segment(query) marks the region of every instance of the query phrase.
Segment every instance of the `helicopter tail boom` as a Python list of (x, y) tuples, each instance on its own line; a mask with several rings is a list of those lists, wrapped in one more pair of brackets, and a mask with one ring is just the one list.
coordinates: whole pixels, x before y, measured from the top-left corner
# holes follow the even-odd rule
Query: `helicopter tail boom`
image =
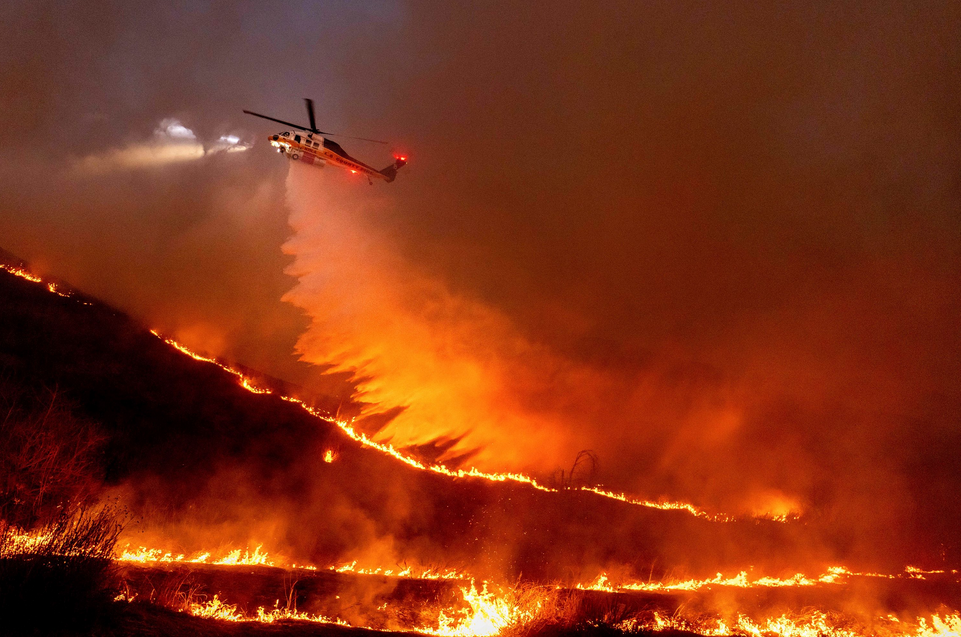
[(391, 182), (395, 179), (398, 170), (407, 164), (407, 157), (397, 157), (395, 163), (379, 171), (381, 174), (385, 176), (387, 183)]

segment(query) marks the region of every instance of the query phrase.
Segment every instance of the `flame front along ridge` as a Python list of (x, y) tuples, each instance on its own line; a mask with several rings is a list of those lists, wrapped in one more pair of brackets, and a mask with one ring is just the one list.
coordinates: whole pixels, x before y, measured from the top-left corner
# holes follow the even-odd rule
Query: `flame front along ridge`
[[(248, 391), (258, 394), (273, 394), (286, 401), (297, 405), (316, 418), (337, 425), (348, 437), (366, 447), (375, 449), (392, 457), (411, 467), (455, 478), (479, 478), (494, 482), (518, 482), (547, 493), (557, 493), (561, 490), (542, 485), (534, 478), (525, 474), (513, 472), (485, 472), (472, 467), (468, 469), (452, 469), (440, 463), (428, 464), (404, 454), (391, 445), (375, 441), (364, 433), (356, 431), (348, 421), (333, 419), (307, 404), (303, 400), (275, 392), (270, 389), (257, 386), (254, 381), (238, 370), (215, 359), (194, 352), (172, 338), (166, 337), (152, 329), (152, 334), (177, 350), (195, 360), (215, 365), (238, 378), (238, 383)], [(598, 487), (580, 486), (577, 490), (633, 505), (661, 510), (684, 511), (694, 516), (717, 522), (730, 522), (736, 520), (736, 516), (720, 513), (711, 513), (685, 502), (657, 501), (635, 498), (623, 493), (618, 493)], [(755, 516), (755, 518), (784, 523), (792, 517), (783, 516)]]

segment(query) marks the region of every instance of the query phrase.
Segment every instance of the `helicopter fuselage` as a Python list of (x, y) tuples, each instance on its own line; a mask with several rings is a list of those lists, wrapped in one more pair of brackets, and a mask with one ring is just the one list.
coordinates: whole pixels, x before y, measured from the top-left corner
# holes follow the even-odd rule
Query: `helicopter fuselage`
[(346, 169), (355, 174), (359, 173), (364, 174), (371, 178), (377, 178), (390, 181), (387, 175), (376, 169), (350, 157), (336, 144), (319, 135), (310, 132), (304, 133), (297, 131), (285, 131), (267, 138), (270, 144), (292, 161), (298, 161), (320, 168), (329, 163), (337, 167)]

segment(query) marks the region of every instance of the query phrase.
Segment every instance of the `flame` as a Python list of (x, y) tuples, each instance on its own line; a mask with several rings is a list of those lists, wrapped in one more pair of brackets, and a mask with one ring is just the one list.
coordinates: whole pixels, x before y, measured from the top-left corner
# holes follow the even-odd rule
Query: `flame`
[(177, 554), (159, 549), (154, 549), (142, 547), (132, 551), (128, 544), (116, 558), (118, 561), (127, 562), (150, 563), (188, 563), (222, 565), (231, 566), (238, 565), (249, 566), (253, 565), (264, 566), (275, 566), (267, 553), (261, 551), (263, 545), (257, 546), (252, 554), (248, 549), (234, 549), (226, 553), (217, 559), (211, 560), (211, 551), (200, 552), (188, 558), (185, 554)]
[[(143, 564), (152, 563), (205, 564), (224, 566), (259, 566), (286, 567), (282, 559), (274, 557), (259, 544), (252, 553), (249, 549), (233, 549), (212, 560), (210, 551), (203, 551), (190, 555), (141, 546), (134, 550), (128, 543), (116, 556), (117, 561)], [(453, 569), (417, 568), (410, 566), (386, 567), (377, 566), (367, 567), (357, 567), (357, 560), (338, 566), (329, 566), (328, 570), (340, 573), (426, 580), (472, 580), (472, 575)], [(17, 536), (24, 549), (37, 544), (43, 540), (27, 533)], [(291, 564), (288, 568), (303, 570), (318, 571), (318, 566), (301, 564)]]
[[(687, 618), (654, 612), (645, 618), (636, 617), (622, 621), (616, 627), (629, 633), (646, 630), (686, 630), (710, 637), (725, 635), (800, 637), (865, 637), (869, 635), (900, 637), (961, 637), (961, 613), (936, 614), (903, 622), (893, 615), (875, 618), (869, 626), (845, 616), (836, 616), (815, 610), (802, 615), (785, 615), (758, 619), (739, 613), (730, 617)], [(436, 626), (422, 626), (416, 631), (440, 637), (490, 637), (531, 619), (545, 606), (546, 594), (522, 603), (509, 594), (491, 592), (485, 581), (479, 591), (471, 576), (453, 570), (441, 571), (425, 569), (416, 572), (411, 568), (357, 567), (357, 561), (329, 569), (341, 573), (424, 579), (463, 579), (471, 584), (460, 588), (465, 606), (440, 609)], [(946, 575), (948, 571), (908, 566), (899, 574), (853, 572), (837, 565), (815, 578), (800, 573), (788, 578), (750, 577), (746, 570), (728, 578), (719, 573), (713, 578), (663, 582), (631, 582), (614, 585), (603, 573), (593, 583), (576, 585), (576, 589), (613, 592), (620, 591), (696, 591), (711, 587), (765, 588), (840, 584), (853, 577), (925, 579), (930, 575)], [(332, 420), (296, 398), (280, 395), (282, 399), (299, 405), (311, 415), (337, 425), (346, 435), (362, 445), (379, 450), (412, 467), (456, 478), (476, 478), (499, 482), (517, 482), (545, 492), (559, 492), (521, 473), (487, 473), (474, 468), (453, 470), (442, 464), (425, 464), (387, 444), (376, 442), (344, 421)], [(228, 566), (275, 566), (275, 561), (258, 545), (254, 550), (234, 549), (213, 560), (211, 551), (200, 552), (191, 556), (142, 547), (133, 551), (127, 546), (116, 560), (144, 563), (192, 563)], [(277, 605), (270, 611), (260, 607), (250, 616), (215, 595), (210, 601), (190, 604), (186, 611), (195, 616), (230, 621), (254, 621), (266, 624), (284, 620), (297, 620), (348, 626), (344, 620), (303, 613)], [(720, 522), (736, 519), (729, 515), (709, 513), (688, 503), (644, 500), (596, 487), (580, 487), (581, 491), (639, 506), (664, 510), (674, 510)], [(254, 394), (273, 394), (239, 371), (212, 358), (202, 356), (154, 331), (154, 335), (194, 360), (216, 365), (238, 378), (238, 384)], [(45, 542), (46, 535), (7, 528), (4, 549), (7, 554), (28, 553)], [(50, 293), (69, 298), (71, 294), (20, 267), (0, 263), (0, 269), (28, 281), (43, 285)], [(794, 507), (780, 504), (757, 516), (783, 522), (797, 516)], [(335, 457), (332, 450), (325, 451), (324, 460), (330, 463)], [(313, 565), (291, 565), (296, 569), (317, 570)]]
[[(739, 613), (728, 617), (667, 615), (656, 612), (624, 619), (613, 627), (626, 632), (680, 630), (711, 637), (734, 635), (746, 637), (778, 636), (785, 637), (961, 637), (961, 613), (954, 611), (903, 621), (892, 615), (873, 618), (868, 623), (852, 616), (815, 610), (799, 615), (786, 614), (758, 619)], [(440, 637), (492, 637), (536, 618), (550, 601), (551, 588), (529, 589), (524, 595), (515, 590), (491, 589), (491, 583), (481, 581), (480, 590), (474, 578), (454, 570), (367, 568), (358, 568), (355, 561), (329, 570), (341, 573), (422, 579), (460, 579), (470, 583), (459, 587), (464, 603), (439, 609), (435, 626), (419, 626), (413, 632)], [(760, 588), (795, 587), (842, 584), (853, 577), (915, 580), (931, 575), (958, 575), (957, 571), (928, 570), (908, 565), (901, 573), (891, 574), (852, 571), (842, 566), (835, 566), (814, 578), (800, 573), (788, 578), (764, 577), (751, 578), (745, 570), (729, 578), (719, 573), (713, 578), (663, 582), (612, 584), (604, 573), (591, 584), (576, 584), (575, 589), (607, 592), (630, 591), (661, 592), (683, 591), (690, 592), (715, 587)], [(270, 611), (262, 607), (249, 614), (215, 595), (208, 601), (190, 603), (185, 610), (195, 616), (226, 621), (270, 623), (292, 620), (350, 626), (345, 620), (299, 612), (294, 608), (281, 608), (278, 601)], [(229, 566), (274, 565), (274, 561), (258, 546), (253, 551), (234, 549), (213, 560), (209, 551), (191, 556), (142, 547), (133, 551), (128, 546), (116, 557), (118, 561), (145, 563), (196, 563)], [(42, 532), (26, 532), (12, 527), (6, 529), (4, 550), (7, 555), (30, 551), (48, 539)], [(292, 565), (294, 569), (318, 570), (314, 566)]]
[(487, 582), (483, 583), (482, 590), (478, 591), (473, 579), (468, 587), (461, 587), (461, 591), (463, 598), (467, 605), (467, 609), (444, 609), (440, 611), (436, 628), (423, 626), (416, 629), (417, 632), (440, 637), (490, 637), (501, 634), (508, 627), (528, 621), (535, 616), (542, 606), (544, 598), (539, 598), (526, 604), (521, 604), (507, 596), (489, 592)]
[(619, 623), (616, 627), (626, 632), (676, 630), (693, 632), (708, 637), (719, 637), (731, 635), (750, 637), (760, 637), (764, 635), (774, 635), (782, 637), (865, 637), (870, 635), (898, 637), (958, 637), (961, 633), (961, 614), (953, 613), (944, 615), (936, 614), (929, 618), (919, 617), (912, 622), (902, 622), (892, 616), (877, 618), (872, 626), (861, 625), (847, 617), (834, 617), (820, 611), (813, 611), (804, 615), (794, 616), (789, 614), (757, 620), (741, 614), (727, 620), (719, 618), (697, 619), (687, 619), (680, 617), (669, 617), (656, 611), (648, 621), (632, 618)]
[(950, 573), (957, 576), (957, 571), (932, 570), (928, 571), (909, 565), (900, 573), (856, 572), (842, 566), (832, 566), (820, 575), (810, 576), (800, 573), (787, 578), (781, 578), (769, 576), (751, 577), (747, 571), (741, 571), (736, 575), (727, 577), (720, 573), (712, 578), (668, 581), (612, 583), (606, 573), (602, 573), (590, 584), (577, 583), (575, 589), (609, 592), (630, 591), (660, 592), (681, 591), (696, 591), (713, 587), (762, 588), (807, 587), (828, 584), (843, 584), (855, 577), (885, 579), (927, 579), (925, 575), (944, 575)]
[(313, 615), (292, 609), (279, 607), (279, 599), (273, 610), (268, 611), (262, 606), (258, 608), (255, 614), (247, 615), (241, 612), (236, 605), (223, 602), (217, 594), (209, 601), (191, 603), (186, 610), (190, 614), (197, 617), (235, 622), (244, 622), (251, 621), (270, 624), (280, 621), (288, 621), (293, 620), (346, 626), (351, 625), (341, 619), (332, 619), (319, 614)]
[(415, 572), (413, 567), (407, 566), (400, 568), (370, 567), (357, 568), (357, 561), (352, 562), (338, 567), (331, 566), (329, 570), (341, 573), (350, 573), (364, 575), (369, 575), (426, 580), (474, 580), (471, 575), (451, 569), (442, 571), (431, 568), (421, 569)]
[(577, 584), (576, 589), (611, 592), (628, 591), (662, 592), (671, 591), (695, 591), (716, 586), (746, 588), (763, 588), (802, 587), (837, 583), (853, 575), (861, 575), (850, 571), (843, 567), (835, 566), (819, 576), (811, 577), (798, 573), (789, 578), (779, 578), (767, 576), (750, 579), (747, 571), (741, 571), (737, 576), (725, 577), (719, 572), (714, 578), (700, 579), (693, 579), (669, 582), (649, 582), (645, 583), (633, 582), (614, 585), (610, 582), (606, 573), (600, 574), (594, 582), (587, 585)]
[[(628, 618), (614, 624), (612, 628), (628, 633), (668, 631), (683, 631), (710, 637), (738, 636), (746, 637), (958, 637), (961, 633), (961, 613), (956, 612), (918, 617), (910, 621), (902, 621), (894, 615), (880, 616), (867, 621), (844, 615), (813, 610), (802, 614), (785, 614), (757, 619), (740, 613), (728, 617), (712, 616), (686, 617), (680, 614), (670, 616), (658, 611)], [(479, 591), (476, 584), (473, 580), (460, 589), (464, 605), (439, 609), (436, 626), (420, 625), (413, 632), (440, 637), (493, 637), (504, 633), (509, 629), (530, 622), (541, 613), (550, 602), (549, 594), (537, 591), (520, 599), (516, 592), (491, 592), (485, 582)], [(278, 602), (270, 612), (260, 606), (255, 614), (247, 615), (238, 610), (237, 606), (223, 602), (216, 594), (210, 601), (190, 604), (186, 611), (195, 616), (236, 622), (249, 621), (268, 623), (284, 620), (297, 620), (351, 626), (348, 622), (319, 615), (311, 615), (280, 607)]]
[(2, 269), (13, 275), (35, 283), (42, 283), (42, 279), (22, 268), (6, 264), (0, 264), (0, 269)]

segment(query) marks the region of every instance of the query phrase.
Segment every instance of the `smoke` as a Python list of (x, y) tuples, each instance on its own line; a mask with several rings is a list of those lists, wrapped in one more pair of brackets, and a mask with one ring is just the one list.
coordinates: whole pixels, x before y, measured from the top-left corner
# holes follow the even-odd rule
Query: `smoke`
[(428, 444), (439, 438), (457, 439), (441, 459), (477, 453), (476, 461), (488, 468), (520, 469), (529, 464), (529, 458), (540, 455), (552, 463), (565, 447), (550, 416), (523, 404), (524, 393), (540, 374), (558, 373), (550, 353), (522, 338), (506, 315), (478, 300), (452, 292), (443, 280), (401, 255), (392, 239), (375, 225), (378, 212), (392, 204), (382, 195), (357, 196), (358, 180), (335, 174), (320, 175), (293, 165), (288, 180), (288, 201), (295, 235), (284, 247), (297, 258), (287, 272), (298, 277), (298, 284), (283, 299), (306, 311), (312, 323), (296, 347), (307, 362), (333, 365), (333, 371), (349, 372), (357, 380), (361, 398), (370, 404), (367, 415), (401, 409), (380, 431), (380, 436), (403, 446)]
[[(0, 45), (0, 245), (193, 346), (310, 386), (352, 415), (350, 374), (366, 403), (363, 427), (426, 454), (492, 469), (569, 470), (577, 452), (592, 448), (600, 460), (594, 480), (641, 495), (689, 500), (710, 508), (778, 513), (802, 509), (836, 532), (825, 541), (875, 552), (922, 537), (933, 553), (955, 550), (959, 395), (961, 290), (959, 104), (958, 3), (743, 6), (554, 3), (540, 7), (496, 2), (470, 9), (433, 3), (225, 4), (144, 9), (122, 3), (12, 4), (0, 9), (10, 29)], [(329, 170), (307, 173), (294, 166), (284, 190), (285, 163), (260, 142), (273, 126), (241, 115), (244, 107), (298, 122), (302, 97), (314, 97), (323, 129), (392, 140), (412, 156), (395, 183), (371, 187)], [(194, 133), (194, 141), (158, 144), (153, 131), (172, 118)], [(189, 161), (153, 161), (139, 148), (159, 146), (206, 153)], [(233, 137), (254, 144), (248, 153), (208, 152)], [(344, 142), (349, 152), (377, 166), (376, 151)], [(70, 170), (88, 160), (99, 170)]]
[(390, 192), (367, 195), (328, 174), (291, 174), (287, 186), (294, 236), (287, 244), (298, 284), (285, 298), (307, 313), (312, 325), (297, 343), (303, 359), (355, 374), (374, 429), (397, 444), (432, 445), (433, 453), (493, 470), (524, 469), (543, 474), (570, 467), (578, 450), (593, 449), (601, 460), (596, 480), (647, 497), (677, 498), (732, 512), (807, 512), (844, 553), (877, 553), (924, 544), (928, 558), (953, 542), (949, 523), (961, 514), (946, 495), (960, 475), (934, 450), (956, 442), (959, 307), (957, 151), (944, 143), (959, 124), (935, 78), (957, 75), (958, 58), (943, 47), (949, 16), (891, 9), (859, 17), (841, 9), (829, 19), (798, 8), (778, 14), (762, 10), (709, 18), (681, 6), (662, 16), (640, 10), (598, 15), (577, 11), (435, 15), (413, 6), (413, 23), (434, 36), (419, 54), (440, 46), (445, 56), (410, 87), (399, 87), (405, 128), (422, 143)]

